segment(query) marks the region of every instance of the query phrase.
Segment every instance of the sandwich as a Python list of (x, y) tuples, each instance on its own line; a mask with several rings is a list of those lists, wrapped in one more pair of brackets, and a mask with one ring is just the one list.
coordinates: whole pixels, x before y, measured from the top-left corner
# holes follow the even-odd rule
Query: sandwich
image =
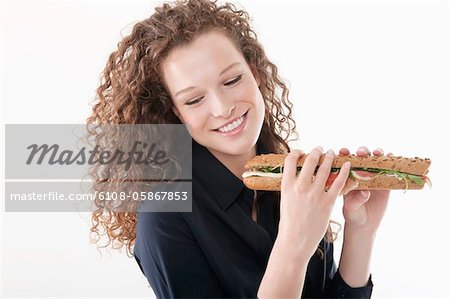
[[(373, 156), (361, 157), (354, 155), (337, 155), (334, 160), (328, 179), (325, 185), (325, 190), (328, 190), (338, 175), (341, 167), (345, 162), (349, 161), (351, 166), (349, 176), (345, 185), (344, 189), (341, 193), (346, 194), (350, 189), (361, 190), (394, 190), (398, 189), (409, 190), (423, 189), (426, 182), (431, 186), (431, 182), (427, 176), (431, 160), (427, 158), (407, 158), (399, 156)], [(255, 190), (280, 191), (283, 172), (284, 160), (288, 154), (265, 154), (263, 155), (258, 155), (246, 163), (245, 167), (246, 171), (243, 174), (243, 182), (249, 188)], [(307, 155), (302, 155), (297, 162), (297, 176), (300, 172)], [(325, 154), (323, 154), (318, 162), (318, 166), (322, 164)]]

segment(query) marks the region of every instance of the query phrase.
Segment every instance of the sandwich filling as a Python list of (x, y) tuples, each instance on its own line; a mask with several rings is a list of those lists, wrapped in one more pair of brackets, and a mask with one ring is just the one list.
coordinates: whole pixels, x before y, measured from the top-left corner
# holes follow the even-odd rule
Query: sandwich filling
[[(354, 180), (365, 181), (369, 181), (379, 176), (392, 176), (400, 180), (405, 180), (405, 189), (408, 189), (408, 179), (417, 184), (423, 186), (425, 182), (431, 185), (431, 183), (428, 177), (391, 170), (371, 168), (351, 168), (349, 177)], [(252, 169), (243, 173), (243, 178), (254, 176), (276, 178), (282, 178), (283, 166), (267, 166), (265, 167), (260, 167)], [(330, 186), (337, 176), (341, 168), (331, 168), (331, 172), (326, 183), (326, 186)], [(300, 172), (302, 167), (297, 167), (297, 176)], [(318, 168), (316, 168), (317, 173)]]

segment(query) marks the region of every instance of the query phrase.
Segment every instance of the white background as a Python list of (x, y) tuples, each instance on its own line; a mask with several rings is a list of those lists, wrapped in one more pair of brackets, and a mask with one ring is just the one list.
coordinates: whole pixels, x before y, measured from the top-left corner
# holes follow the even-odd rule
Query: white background
[[(294, 146), (308, 151), (317, 145), (337, 150), (344, 145), (354, 151), (361, 144), (373, 149), (379, 147), (398, 155), (426, 157), (433, 159), (430, 171), (433, 187), (418, 191), (393, 191), (388, 210), (377, 237), (372, 262), (374, 289), (373, 298), (388, 297), (449, 297), (449, 266), (448, 117), (448, 2), (367, 1), (283, 2), (240, 1), (235, 3), (246, 9), (253, 18), (254, 27), (270, 59), (278, 66), (281, 76), (289, 83), (300, 139)], [(1, 2), (1, 69), (2, 123), (85, 123), (99, 78), (109, 55), (123, 36), (127, 35), (136, 21), (146, 18), (152, 13), (156, 2)], [(61, 213), (2, 213), (2, 296), (110, 297), (152, 297), (152, 292), (134, 260), (127, 257), (125, 251), (103, 250), (101, 255), (88, 240), (89, 214)], [(338, 200), (333, 217), (343, 224), (341, 213), (342, 200)], [(338, 261), (343, 234), (336, 243), (336, 261)]]

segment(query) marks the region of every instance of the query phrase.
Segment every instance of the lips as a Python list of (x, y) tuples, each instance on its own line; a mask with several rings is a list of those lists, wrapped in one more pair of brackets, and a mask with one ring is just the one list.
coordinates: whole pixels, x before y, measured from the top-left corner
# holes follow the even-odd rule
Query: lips
[(221, 126), (216, 129), (212, 130), (215, 131), (219, 131), (220, 128), (225, 127), (231, 124), (243, 116), (244, 116), (248, 113), (248, 109), (245, 113), (238, 117), (225, 124)]

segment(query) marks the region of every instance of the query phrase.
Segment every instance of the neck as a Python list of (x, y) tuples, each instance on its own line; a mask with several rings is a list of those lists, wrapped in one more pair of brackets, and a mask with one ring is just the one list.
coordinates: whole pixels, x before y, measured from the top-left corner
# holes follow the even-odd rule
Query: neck
[(251, 159), (256, 156), (256, 145), (255, 145), (247, 151), (241, 154), (237, 155), (232, 155), (210, 149), (208, 149), (211, 153), (214, 156), (224, 165), (237, 177), (242, 180), (242, 174), (246, 171), (244, 167), (247, 161)]

